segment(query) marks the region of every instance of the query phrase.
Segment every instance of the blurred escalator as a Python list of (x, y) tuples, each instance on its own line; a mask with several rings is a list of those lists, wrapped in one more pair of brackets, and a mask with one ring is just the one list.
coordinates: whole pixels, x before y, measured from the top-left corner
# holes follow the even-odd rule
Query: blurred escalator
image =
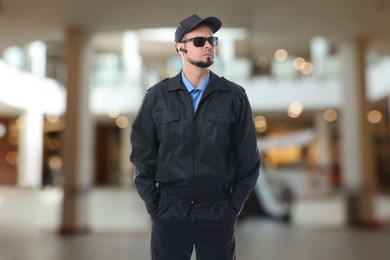
[(270, 178), (266, 170), (262, 167), (260, 170), (260, 175), (252, 193), (250, 195), (240, 215), (239, 220), (240, 221), (245, 218), (252, 216), (264, 217), (279, 221), (286, 223), (290, 223), (294, 198), (291, 187), (280, 180), (274, 180)]

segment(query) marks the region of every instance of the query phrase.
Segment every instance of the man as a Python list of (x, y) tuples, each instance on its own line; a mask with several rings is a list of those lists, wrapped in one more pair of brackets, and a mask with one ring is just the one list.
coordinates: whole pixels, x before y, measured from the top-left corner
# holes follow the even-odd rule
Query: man
[(220, 29), (222, 23), (217, 17), (210, 17), (202, 19), (195, 14), (180, 22), (175, 33), (176, 50), (180, 53), (184, 68), (177, 76), (165, 80), (150, 88), (145, 97), (133, 124), (131, 137), (132, 153), (130, 158), (135, 167), (134, 183), (140, 196), (144, 201), (152, 220), (151, 249), (151, 259), (163, 260), (190, 259), (194, 248), (198, 260), (222, 260), (235, 259), (235, 229), (237, 218), (247, 198), (257, 181), (260, 163), (256, 142), (256, 135), (251, 108), (243, 88), (223, 78), (219, 77), (207, 68), (213, 64), (218, 38), (212, 35)]

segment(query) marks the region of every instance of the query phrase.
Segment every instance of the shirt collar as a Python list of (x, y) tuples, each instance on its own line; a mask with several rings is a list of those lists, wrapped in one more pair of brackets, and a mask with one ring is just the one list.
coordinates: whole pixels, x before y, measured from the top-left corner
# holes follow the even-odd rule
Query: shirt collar
[[(196, 89), (185, 76), (184, 73), (184, 71), (182, 71), (181, 74), (182, 80), (184, 84), (188, 91), (189, 92), (194, 91), (192, 90)], [(205, 90), (210, 80), (210, 74), (209, 71), (206, 77), (203, 81), (197, 88), (198, 89), (202, 92)]]

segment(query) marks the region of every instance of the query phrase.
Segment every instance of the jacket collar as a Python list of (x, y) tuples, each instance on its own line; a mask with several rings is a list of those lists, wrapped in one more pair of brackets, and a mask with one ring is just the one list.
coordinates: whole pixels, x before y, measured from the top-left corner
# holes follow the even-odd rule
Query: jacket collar
[[(225, 91), (229, 90), (229, 89), (221, 78), (210, 70), (210, 81), (206, 89), (207, 93), (209, 91), (215, 90), (220, 91)], [(186, 90), (186, 88), (183, 83), (181, 77), (181, 70), (177, 75), (171, 78), (168, 82), (167, 91), (175, 91), (181, 89)]]

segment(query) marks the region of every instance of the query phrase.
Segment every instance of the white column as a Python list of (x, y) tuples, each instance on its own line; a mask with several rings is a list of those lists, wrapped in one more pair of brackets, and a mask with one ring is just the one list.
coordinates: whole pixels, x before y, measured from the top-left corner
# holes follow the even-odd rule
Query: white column
[(231, 79), (234, 76), (236, 67), (234, 66), (235, 56), (236, 55), (235, 50), (235, 43), (233, 38), (229, 37), (226, 35), (224, 35), (223, 41), (218, 47), (218, 54), (222, 62), (222, 65), (224, 76)]
[(226, 29), (217, 32), (215, 36), (219, 36), (219, 43), (217, 47), (217, 57), (220, 58), (221, 64), (218, 63), (219, 59), (216, 59), (214, 65), (210, 68), (217, 73), (221, 73), (225, 77), (233, 81), (238, 81), (247, 80), (250, 76), (251, 67), (252, 67), (250, 60), (245, 58), (238, 58), (236, 55), (236, 47), (235, 45), (238, 40), (246, 39), (248, 35), (246, 30), (240, 29), (228, 29), (224, 28)]
[(372, 137), (366, 117), (368, 111), (367, 107), (365, 73), (366, 68), (365, 61), (365, 41), (362, 39), (354, 41), (344, 42), (340, 45), (340, 53), (342, 57), (343, 78), (344, 96), (344, 100), (341, 113), (341, 135), (340, 133), (342, 164), (342, 184), (346, 189), (348, 197), (348, 215), (350, 224), (354, 225), (367, 224), (374, 222), (373, 210), (374, 204), (373, 199), (375, 188), (375, 174), (373, 168)]
[[(139, 52), (139, 38), (138, 34), (134, 31), (125, 31), (123, 38), (123, 57), (125, 69), (125, 83), (131, 87), (136, 88), (141, 88), (142, 86), (141, 78), (142, 68), (142, 58)], [(130, 122), (128, 127), (122, 129), (120, 135), (121, 145), (120, 168), (120, 185), (125, 187), (128, 186), (132, 186), (133, 182), (133, 173), (132, 166), (129, 160), (130, 152), (131, 148), (130, 141), (130, 134), (132, 121), (133, 119), (129, 117)]]
[(311, 57), (311, 61), (314, 67), (314, 75), (319, 78), (323, 78), (325, 75), (325, 71), (326, 59), (329, 52), (329, 44), (328, 44), (326, 39), (318, 36), (311, 39), (310, 44)]
[(24, 112), (22, 117), (20, 117), (21, 122), (20, 133), (20, 137), (18, 157), (18, 185), (23, 187), (36, 188), (41, 188), (42, 182), (42, 168), (43, 146), (43, 114), (40, 109), (30, 108)]
[(361, 101), (361, 95), (365, 95), (359, 89), (360, 84), (358, 75), (359, 71), (358, 64), (358, 50), (355, 42), (344, 42), (340, 47), (340, 53), (342, 57), (343, 66), (342, 64), (343, 72), (344, 102), (342, 102), (342, 107), (340, 115), (341, 131), (340, 139), (341, 143), (342, 168), (343, 176), (342, 180), (343, 186), (352, 191), (358, 191), (362, 186), (363, 166), (362, 131), (361, 126), (364, 119)]
[(35, 75), (44, 78), (46, 75), (46, 53), (47, 49), (45, 43), (41, 41), (35, 41), (31, 43), (30, 43), (28, 47), (28, 54), (30, 67), (30, 71)]
[(67, 87), (67, 108), (65, 116), (64, 145), (63, 154), (64, 168), (64, 196), (62, 216), (62, 224), (60, 232), (64, 234), (70, 234), (84, 232), (88, 231), (88, 197), (90, 189), (92, 185), (93, 167), (93, 142), (94, 138), (93, 119), (89, 107), (89, 99), (90, 85), (89, 81), (91, 64), (90, 65), (91, 57), (90, 37), (79, 28), (70, 28), (67, 32), (67, 42), (66, 46), (68, 50), (67, 63), (68, 78)]
[[(42, 176), (43, 142), (44, 120), (44, 113), (41, 107), (36, 102), (33, 106), (28, 107), (21, 118), (20, 136), (18, 162), (18, 185), (20, 186), (32, 188), (41, 188), (42, 184)], [(43, 42), (35, 41), (28, 45), (27, 49), (29, 69), (33, 75), (42, 78), (46, 77), (46, 46)]]
[(132, 86), (139, 86), (141, 82), (142, 59), (139, 53), (139, 41), (137, 33), (133, 31), (125, 31), (123, 38), (123, 58), (125, 70), (125, 80), (126, 78), (125, 84), (129, 84)]

